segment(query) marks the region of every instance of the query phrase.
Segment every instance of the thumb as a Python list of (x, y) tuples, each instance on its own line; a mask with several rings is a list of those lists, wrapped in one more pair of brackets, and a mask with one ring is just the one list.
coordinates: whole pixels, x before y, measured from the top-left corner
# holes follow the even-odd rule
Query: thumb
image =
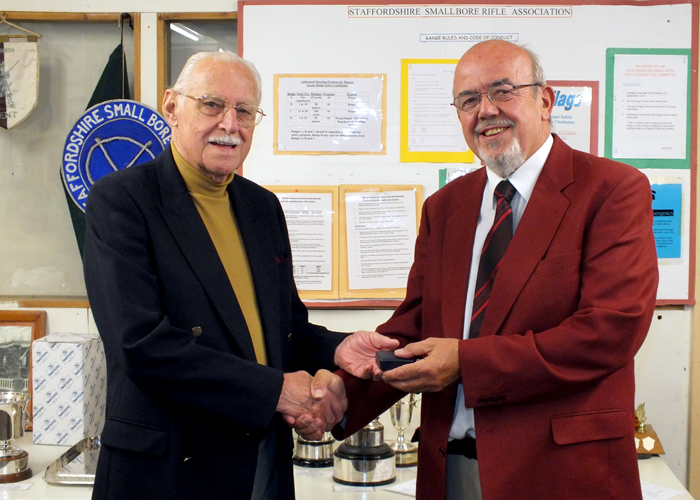
[(390, 338), (375, 332), (370, 332), (370, 340), (375, 347), (382, 350), (392, 350), (397, 348), (400, 344), (398, 340)]
[(333, 375), (329, 370), (322, 369), (317, 372), (312, 380), (310, 385), (311, 395), (313, 399), (317, 400), (321, 400), (325, 397), (326, 393), (328, 387), (331, 383), (333, 379)]
[(401, 349), (395, 350), (395, 356), (405, 358), (414, 357), (421, 357), (426, 355), (430, 353), (433, 347), (426, 341), (422, 341), (406, 345)]

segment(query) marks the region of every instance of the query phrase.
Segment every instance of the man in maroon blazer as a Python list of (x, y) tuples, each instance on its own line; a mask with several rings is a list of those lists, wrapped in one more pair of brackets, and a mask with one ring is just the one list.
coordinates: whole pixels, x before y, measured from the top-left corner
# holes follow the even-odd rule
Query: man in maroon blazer
[[(345, 377), (350, 411), (346, 424), (348, 436), (407, 392), (423, 392), (417, 491), (418, 500), (447, 498), (496, 500), (539, 499), (642, 499), (634, 441), (634, 357), (648, 331), (655, 303), (658, 273), (652, 224), (651, 191), (648, 179), (633, 167), (573, 150), (549, 131), (554, 96), (533, 53), (508, 42), (490, 41), (475, 45), (461, 58), (454, 75), (454, 102), (468, 145), (487, 166), (455, 180), (425, 201), (405, 302), (378, 331), (403, 341), (397, 356), (419, 356), (418, 362), (383, 373), (381, 382)], [(506, 178), (516, 190), (511, 202), (512, 239), (495, 270), (488, 299), (474, 298), (481, 253), (497, 212), (494, 188)], [(481, 322), (478, 336), (470, 339), (473, 315)]]

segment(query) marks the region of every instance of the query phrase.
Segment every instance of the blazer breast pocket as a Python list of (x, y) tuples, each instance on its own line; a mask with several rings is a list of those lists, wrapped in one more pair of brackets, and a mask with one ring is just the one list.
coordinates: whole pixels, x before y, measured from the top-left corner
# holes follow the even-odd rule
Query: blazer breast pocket
[(578, 270), (581, 262), (581, 250), (555, 256), (548, 257), (539, 262), (533, 274), (540, 274), (558, 272), (566, 270)]

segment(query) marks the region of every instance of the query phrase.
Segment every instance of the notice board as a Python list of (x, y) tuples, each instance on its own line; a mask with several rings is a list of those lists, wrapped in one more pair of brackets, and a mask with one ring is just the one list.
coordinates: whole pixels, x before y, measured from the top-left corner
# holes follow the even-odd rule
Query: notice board
[[(548, 81), (561, 84), (554, 112), (553, 131), (565, 139), (576, 134), (582, 120), (573, 114), (575, 101), (566, 96), (577, 87), (593, 93), (583, 128), (589, 135), (575, 147), (632, 164), (648, 176), (655, 194), (655, 210), (665, 242), (659, 249), (660, 281), (657, 304), (694, 304), (696, 180), (697, 138), (698, 1), (652, 0), (643, 2), (618, 0), (529, 2), (348, 2), (313, 0), (246, 0), (239, 2), (239, 54), (256, 64), (264, 85), (261, 106), (269, 116), (256, 128), (255, 141), (245, 165), (245, 176), (265, 185), (315, 184), (324, 185), (359, 184), (394, 184), (423, 185), (425, 197), (439, 189), (441, 171), (477, 167), (479, 163), (461, 163), (467, 155), (461, 152), (445, 154), (405, 154), (411, 143), (406, 134), (422, 132), (406, 121), (410, 85), (406, 80), (408, 64), (421, 62), (443, 81), (450, 79), (436, 64), (446, 63), (446, 68), (477, 42), (490, 39), (504, 39), (526, 46), (539, 56)], [(273, 90), (276, 75), (383, 75), (386, 105), (370, 111), (382, 115), (382, 154), (275, 154), (275, 129), (281, 109)], [(651, 159), (629, 159), (631, 147), (623, 148), (625, 157), (615, 157), (614, 141), (630, 140), (624, 133), (642, 123), (619, 98), (640, 95), (625, 93), (631, 78), (656, 74), (677, 78), (672, 85), (647, 85), (646, 96), (661, 92), (664, 110), (675, 109), (669, 125), (659, 121), (651, 127), (675, 127), (679, 134), (666, 134), (677, 141), (667, 147), (655, 141)], [(450, 90), (443, 87), (435, 92), (423, 92), (421, 114), (443, 125), (457, 117), (449, 112)], [(422, 131), (430, 138), (430, 124)], [(642, 106), (654, 107), (648, 99)]]

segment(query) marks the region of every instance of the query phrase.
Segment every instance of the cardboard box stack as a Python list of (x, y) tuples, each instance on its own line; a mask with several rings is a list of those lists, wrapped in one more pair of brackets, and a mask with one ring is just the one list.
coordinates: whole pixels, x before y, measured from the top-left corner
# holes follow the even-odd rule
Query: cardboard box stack
[(33, 413), (33, 444), (72, 445), (84, 438), (100, 435), (104, 424), (106, 389), (106, 366), (102, 342), (98, 335), (90, 334), (79, 334), (57, 333), (35, 340), (32, 345)]

